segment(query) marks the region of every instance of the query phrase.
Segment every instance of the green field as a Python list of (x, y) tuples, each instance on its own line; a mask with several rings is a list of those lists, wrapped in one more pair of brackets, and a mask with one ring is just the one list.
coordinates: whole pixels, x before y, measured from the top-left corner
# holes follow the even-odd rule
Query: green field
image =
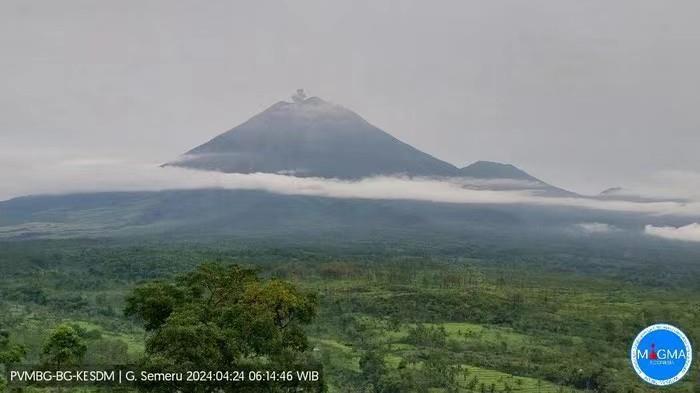
[[(123, 317), (124, 297), (139, 283), (187, 272), (206, 260), (255, 266), (263, 277), (279, 277), (319, 296), (318, 315), (307, 329), (310, 355), (322, 363), (325, 383), (329, 392), (586, 392), (657, 392), (640, 381), (627, 362), (627, 352), (632, 339), (646, 325), (664, 320), (683, 328), (690, 338), (700, 337), (700, 293), (695, 286), (672, 280), (657, 284), (657, 277), (638, 275), (621, 279), (623, 272), (614, 270), (602, 275), (562, 268), (572, 261), (563, 256), (533, 268), (516, 261), (498, 261), (473, 253), (463, 256), (431, 255), (375, 249), (351, 251), (294, 249), (193, 244), (180, 246), (117, 244), (104, 245), (77, 241), (4, 243), (0, 251), (0, 330), (9, 331), (11, 341), (26, 348), (25, 363), (40, 364), (45, 359), (42, 349), (52, 329), (64, 322), (76, 327), (87, 344), (86, 364), (131, 364), (143, 357), (146, 335), (139, 322)], [(700, 373), (696, 362), (688, 377), (664, 392), (697, 392)]]

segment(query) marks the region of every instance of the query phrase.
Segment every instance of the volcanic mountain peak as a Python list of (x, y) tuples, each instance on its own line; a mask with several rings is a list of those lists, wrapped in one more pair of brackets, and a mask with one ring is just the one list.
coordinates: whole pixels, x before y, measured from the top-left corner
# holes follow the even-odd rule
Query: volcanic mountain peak
[(187, 152), (180, 160), (167, 164), (197, 169), (236, 173), (266, 172), (271, 173), (292, 173), (298, 176), (314, 176), (332, 178), (357, 178), (381, 175), (437, 176), (458, 176), (457, 168), (410, 146), (372, 125), (354, 112), (316, 97), (307, 98), (303, 95), (298, 94), (293, 97), (293, 102), (279, 102), (240, 125)]
[(293, 102), (284, 101), (280, 101), (271, 106), (266, 110), (252, 118), (271, 116), (305, 117), (309, 119), (330, 118), (340, 118), (347, 117), (358, 118), (359, 116), (350, 110), (338, 105), (329, 102), (315, 96), (301, 99), (295, 96)]
[(486, 161), (479, 161), (461, 169), (410, 146), (371, 124), (351, 110), (316, 97), (307, 98), (303, 90), (298, 90), (291, 102), (280, 101), (236, 127), (189, 151), (178, 160), (167, 165), (230, 173), (275, 173), (305, 177), (353, 179), (375, 176), (390, 176), (394, 175), (449, 178), (469, 178), (488, 181), (478, 186), (502, 189), (533, 189), (542, 193), (559, 195), (572, 194), (545, 183), (512, 165)]

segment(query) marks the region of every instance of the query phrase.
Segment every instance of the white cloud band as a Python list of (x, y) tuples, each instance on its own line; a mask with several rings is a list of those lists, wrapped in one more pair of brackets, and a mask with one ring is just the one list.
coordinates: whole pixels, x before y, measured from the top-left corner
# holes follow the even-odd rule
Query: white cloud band
[(693, 223), (688, 225), (679, 227), (666, 226), (662, 227), (658, 227), (651, 225), (647, 225), (645, 228), (645, 233), (649, 235), (670, 239), (677, 240), (700, 242), (700, 223)]

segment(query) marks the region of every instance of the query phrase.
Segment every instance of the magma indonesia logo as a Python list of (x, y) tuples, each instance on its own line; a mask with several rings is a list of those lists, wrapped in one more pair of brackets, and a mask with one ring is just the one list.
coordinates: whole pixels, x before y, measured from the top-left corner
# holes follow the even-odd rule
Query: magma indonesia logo
[(645, 381), (653, 385), (662, 386), (673, 384), (681, 379), (688, 371), (692, 362), (692, 348), (689, 340), (681, 330), (671, 325), (665, 324), (656, 324), (646, 328), (638, 334), (633, 343), (630, 354), (633, 367), (637, 374)]

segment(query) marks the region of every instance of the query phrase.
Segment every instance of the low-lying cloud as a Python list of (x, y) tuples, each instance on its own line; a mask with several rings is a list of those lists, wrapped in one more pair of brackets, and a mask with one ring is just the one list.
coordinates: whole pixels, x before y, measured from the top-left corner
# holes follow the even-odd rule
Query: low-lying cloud
[[(160, 168), (157, 163), (137, 163), (113, 159), (72, 158), (48, 162), (33, 162), (28, 165), (16, 165), (17, 161), (11, 158), (3, 157), (15, 166), (0, 170), (0, 200), (31, 194), (57, 194), (81, 192), (122, 191), (155, 191), (173, 189), (191, 189), (210, 188), (260, 190), (281, 194), (317, 196), (337, 198), (386, 199), (428, 201), (450, 203), (481, 204), (522, 204), (542, 206), (554, 206), (666, 215), (700, 216), (700, 203), (668, 201), (641, 202), (573, 197), (545, 197), (528, 190), (508, 190), (509, 186), (521, 189), (525, 184), (508, 180), (442, 179), (387, 177), (374, 177), (355, 181), (315, 178), (303, 178), (279, 174), (256, 173), (252, 174), (229, 174), (199, 171), (175, 167)], [(591, 232), (606, 230), (604, 226), (590, 223), (580, 228)], [(4, 163), (0, 156), (0, 169)]]
[(684, 170), (663, 170), (653, 172), (643, 178), (624, 185), (621, 189), (614, 191), (613, 195), (638, 197), (656, 199), (677, 199), (700, 200), (700, 172)]
[(618, 228), (612, 225), (606, 223), (592, 222), (582, 223), (576, 224), (576, 228), (585, 233), (590, 234), (603, 234), (613, 232), (618, 230)]
[(677, 227), (668, 226), (660, 227), (648, 225), (644, 228), (646, 234), (663, 238), (677, 240), (700, 242), (700, 223), (693, 223), (685, 226)]

